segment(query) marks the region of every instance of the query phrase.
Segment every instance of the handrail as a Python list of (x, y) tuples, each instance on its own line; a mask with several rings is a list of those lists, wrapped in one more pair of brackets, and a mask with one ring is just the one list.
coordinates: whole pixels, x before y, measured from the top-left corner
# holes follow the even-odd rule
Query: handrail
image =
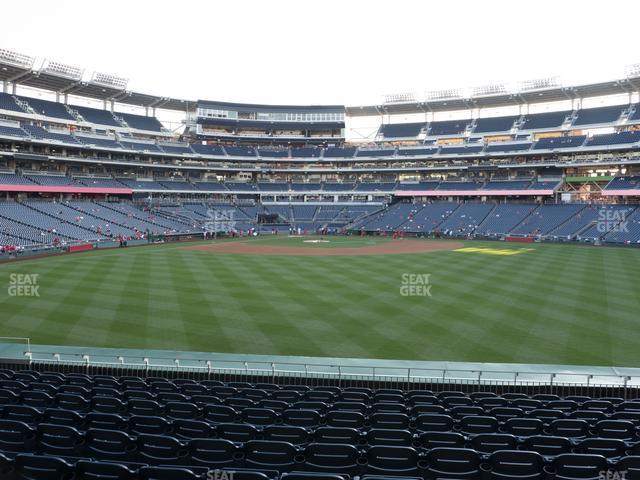
[(632, 376), (614, 373), (592, 371), (586, 372), (556, 371), (550, 369), (546, 371), (514, 369), (450, 368), (409, 366), (403, 367), (376, 365), (357, 365), (325, 363), (286, 362), (233, 360), (167, 356), (145, 357), (128, 357), (99, 354), (95, 355), (84, 353), (58, 353), (54, 351), (31, 351), (29, 340), (25, 338), (28, 350), (23, 354), (32, 362), (48, 362), (89, 366), (178, 370), (176, 371), (231, 372), (246, 375), (261, 375), (286, 376), (303, 375), (307, 377), (319, 376), (343, 379), (359, 377), (378, 380), (393, 379), (404, 379), (409, 382), (430, 381), (445, 382), (449, 381), (466, 383), (493, 382), (500, 384), (537, 383), (549, 385), (567, 383), (578, 385), (586, 385), (593, 384), (593, 378), (597, 377), (599, 384), (628, 386), (631, 381), (640, 384), (640, 374)]
[(2, 342), (6, 340), (9, 341), (23, 341), (26, 345), (26, 349), (27, 347), (26, 353), (31, 353), (31, 345), (30, 338), (28, 337), (18, 337), (4, 336), (0, 336), (0, 343), (4, 343)]

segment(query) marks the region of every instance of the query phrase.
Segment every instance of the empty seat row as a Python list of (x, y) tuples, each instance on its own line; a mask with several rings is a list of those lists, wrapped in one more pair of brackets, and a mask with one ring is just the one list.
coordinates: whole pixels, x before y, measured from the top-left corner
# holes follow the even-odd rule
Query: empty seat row
[[(81, 480), (85, 479), (134, 480), (277, 480), (346, 480), (353, 476), (362, 476), (362, 480), (381, 480), (385, 478), (401, 480), (474, 479), (532, 479), (567, 480), (613, 478), (640, 479), (640, 456), (628, 456), (613, 462), (598, 454), (563, 454), (549, 461), (534, 451), (499, 450), (484, 458), (472, 449), (436, 448), (421, 458), (412, 449), (386, 448), (372, 449), (363, 454), (346, 445), (311, 445), (301, 453), (271, 441), (271, 445), (256, 444), (247, 450), (245, 456), (236, 454), (234, 461), (225, 462), (227, 451), (209, 450), (210, 446), (205, 444), (194, 446), (196, 456), (189, 456), (190, 463), (174, 465), (168, 464), (153, 466), (146, 464), (21, 454), (13, 458), (0, 454), (0, 473), (5, 480)], [(249, 466), (235, 467), (236, 463)]]
[[(616, 457), (624, 455), (628, 452), (640, 454), (640, 443), (605, 435), (608, 429), (617, 430), (619, 426), (603, 425), (599, 430), (604, 436), (592, 438), (552, 435), (542, 435), (521, 425), (509, 433), (491, 431), (486, 433), (468, 433), (449, 430), (430, 430), (413, 434), (410, 430), (375, 428), (364, 431), (349, 427), (324, 426), (315, 428), (307, 428), (299, 426), (275, 425), (260, 427), (248, 424), (223, 423), (215, 425), (196, 420), (177, 420), (170, 422), (158, 417), (135, 416), (127, 420), (112, 414), (88, 414), (82, 429), (72, 424), (76, 419), (61, 412), (51, 412), (46, 419), (52, 423), (43, 422), (33, 427), (17, 420), (0, 420), (0, 450), (15, 452), (37, 452), (51, 453), (47, 438), (55, 435), (57, 442), (62, 442), (67, 454), (78, 454), (77, 449), (97, 438), (111, 444), (120, 443), (123, 449), (129, 451), (124, 445), (134, 445), (136, 437), (147, 435), (174, 437), (182, 442), (197, 439), (221, 439), (241, 444), (257, 440), (285, 441), (297, 446), (315, 443), (341, 443), (360, 447), (379, 446), (402, 446), (428, 450), (441, 446), (471, 447), (480, 452), (490, 453), (496, 450), (521, 448), (534, 451), (549, 456), (572, 452), (601, 454), (607, 457)], [(559, 426), (558, 433), (569, 433), (569, 426)]]

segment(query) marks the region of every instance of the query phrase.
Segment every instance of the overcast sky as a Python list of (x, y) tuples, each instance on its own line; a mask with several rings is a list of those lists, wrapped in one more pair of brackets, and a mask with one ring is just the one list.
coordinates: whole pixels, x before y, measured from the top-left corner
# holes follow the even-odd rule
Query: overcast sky
[(533, 2), (502, 1), (314, 0), (149, 1), (145, 0), (22, 0), (3, 3), (0, 47), (128, 78), (130, 90), (182, 98), (282, 104), (363, 104), (380, 103), (384, 94), (500, 83), (559, 75), (567, 84), (618, 78), (624, 74), (625, 66), (640, 62), (635, 24), (640, 16), (640, 1), (634, 0), (611, 2), (596, 1), (540, 0)]

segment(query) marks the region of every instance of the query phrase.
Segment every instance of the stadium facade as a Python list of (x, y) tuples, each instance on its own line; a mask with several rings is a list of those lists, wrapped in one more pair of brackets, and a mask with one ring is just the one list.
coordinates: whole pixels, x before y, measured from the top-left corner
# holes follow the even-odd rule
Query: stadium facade
[[(6, 197), (0, 208), (2, 245), (29, 246), (140, 238), (153, 234), (201, 235), (216, 217), (214, 230), (287, 229), (382, 232), (403, 231), (409, 234), (496, 238), (513, 237), (635, 245), (640, 239), (639, 179), (640, 117), (640, 77), (633, 74), (615, 81), (572, 87), (559, 86), (552, 81), (529, 82), (510, 92), (503, 86), (474, 90), (465, 96), (456, 91), (437, 92), (420, 102), (409, 96), (394, 97), (382, 105), (347, 107), (339, 105), (312, 106), (264, 105), (167, 98), (129, 91), (125, 79), (99, 73), (88, 76), (81, 68), (46, 61), (36, 69), (34, 58), (4, 50), (0, 51), (0, 189)], [(157, 118), (163, 111), (182, 117), (182, 127), (170, 131)], [(364, 118), (381, 124), (367, 134), (353, 126)]]
[[(199, 237), (211, 233), (290, 229), (513, 239), (521, 241), (545, 240), (632, 245), (640, 243), (640, 75), (600, 84), (562, 88), (547, 81), (530, 83), (511, 93), (499, 85), (470, 93), (439, 92), (422, 101), (401, 95), (382, 105), (360, 107), (264, 105), (167, 98), (129, 91), (125, 79), (99, 73), (87, 77), (82, 69), (49, 61), (34, 69), (34, 58), (0, 49), (0, 192), (0, 245), (5, 256), (19, 250), (63, 245), (80, 248), (121, 241), (143, 242), (151, 236)], [(0, 478), (10, 480), (246, 480), (631, 479), (640, 478), (640, 374), (637, 368), (326, 359), (31, 345), (30, 339), (0, 338)], [(162, 109), (185, 117), (179, 132), (169, 130), (158, 118)], [(358, 128), (359, 139), (348, 133), (360, 119), (375, 119), (381, 126)], [(591, 100), (606, 98), (605, 105), (588, 107)]]

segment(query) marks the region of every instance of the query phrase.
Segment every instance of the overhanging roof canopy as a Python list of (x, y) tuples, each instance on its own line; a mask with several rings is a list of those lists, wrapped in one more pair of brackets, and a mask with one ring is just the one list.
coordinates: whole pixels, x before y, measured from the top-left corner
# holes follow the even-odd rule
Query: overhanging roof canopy
[(461, 97), (427, 100), (419, 102), (403, 102), (364, 106), (347, 106), (347, 115), (354, 116), (368, 116), (382, 114), (399, 114), (461, 110), (476, 108), (491, 108), (577, 99), (584, 98), (629, 93), (635, 91), (640, 91), (640, 77), (630, 77), (630, 78), (577, 86), (543, 88), (527, 90), (522, 90), (517, 92), (482, 95), (465, 98)]
[[(562, 86), (532, 82), (524, 83), (522, 88), (514, 92), (492, 86), (474, 89), (469, 97), (464, 97), (459, 90), (440, 91), (440, 96), (428, 97), (423, 101), (413, 101), (410, 95), (398, 97), (398, 101), (377, 105), (346, 107), (346, 114), (352, 116), (368, 116), (382, 114), (399, 114), (499, 107), (515, 105), (549, 102), (618, 94), (640, 91), (640, 66), (629, 71), (626, 78), (577, 86)], [(95, 72), (89, 80), (84, 80), (84, 70), (78, 67), (46, 60), (39, 67), (35, 67), (35, 58), (5, 49), (0, 49), (0, 81), (42, 89), (57, 93), (71, 95), (147, 108), (159, 108), (178, 111), (196, 111), (198, 101), (151, 95), (127, 90), (127, 81), (121, 77)], [(342, 106), (280, 106), (254, 105), (250, 108), (266, 109), (270, 111), (297, 109), (304, 111), (344, 111)], [(247, 104), (201, 101), (202, 105), (213, 104), (247, 108)]]

